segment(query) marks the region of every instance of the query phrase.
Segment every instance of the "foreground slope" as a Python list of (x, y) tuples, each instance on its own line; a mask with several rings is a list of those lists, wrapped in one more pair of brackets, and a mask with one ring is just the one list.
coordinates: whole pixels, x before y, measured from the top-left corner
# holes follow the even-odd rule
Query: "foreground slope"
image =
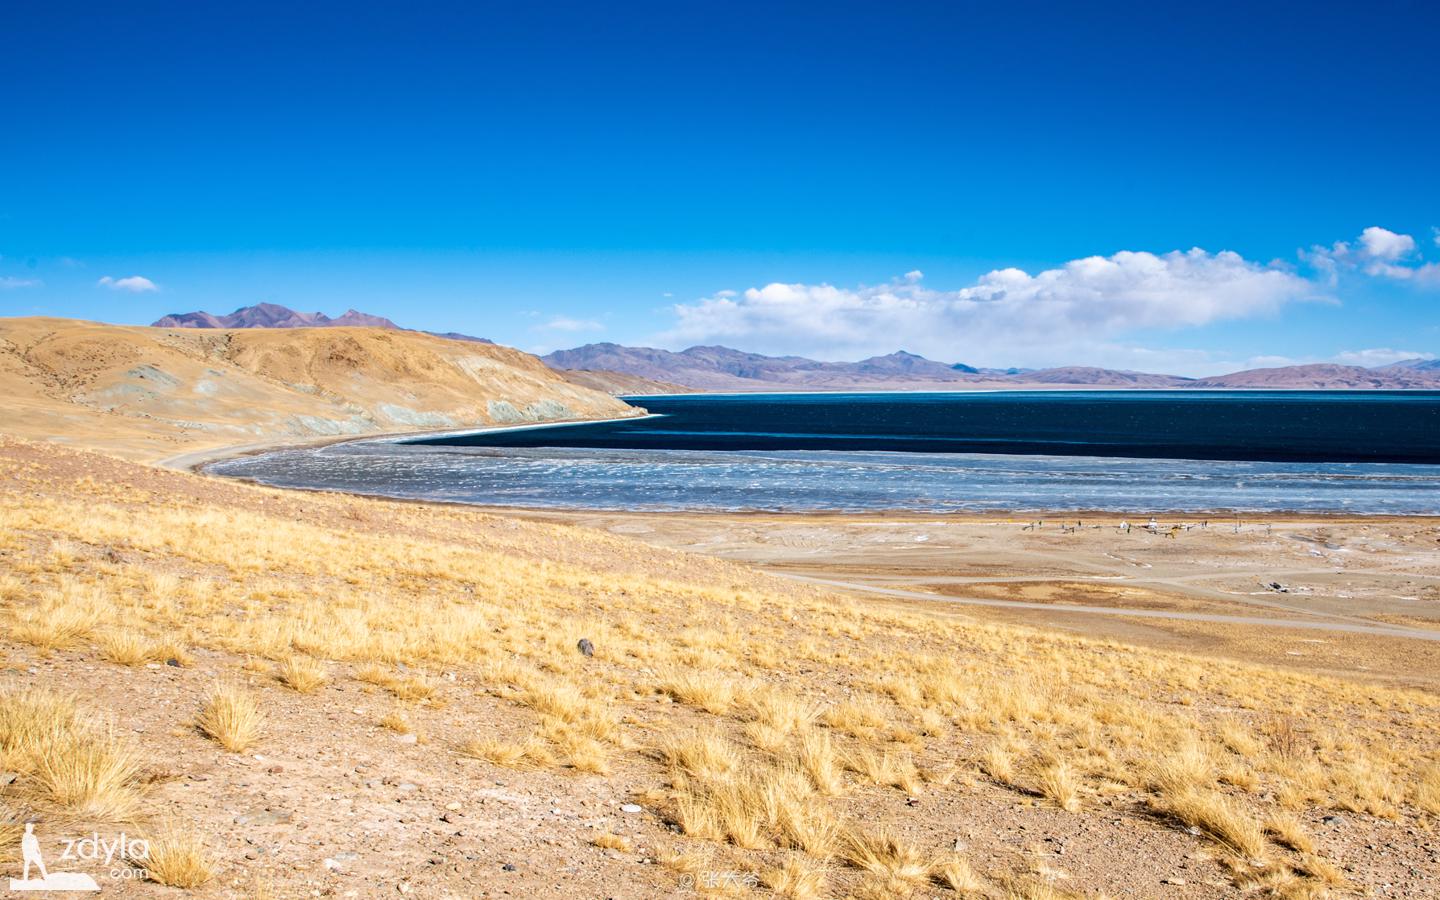
[(83, 446), (103, 446), (136, 458), (155, 458), (194, 448), (282, 439), (635, 414), (636, 410), (600, 392), (570, 383), (528, 354), (496, 345), (448, 340), (413, 332), (371, 328), (312, 328), (215, 330), (127, 327), (48, 318), (0, 319), (0, 396), (11, 417), (6, 430), (30, 437), (60, 439)]
[[(709, 558), (658, 549), (594, 531), (505, 519), (470, 510), (261, 489), (23, 441), (0, 439), (0, 613), (5, 617), (0, 763), (15, 779), (0, 790), (10, 822), (39, 817), (46, 832), (169, 835), (146, 864), (158, 879), (191, 886), (195, 896), (664, 897), (684, 888), (740, 895), (891, 897), (1280, 897), (1437, 895), (1435, 828), (1440, 811), (1440, 702), (1431, 694), (975, 623), (934, 605), (859, 603)], [(97, 874), (114, 896), (160, 896), (155, 886)]]

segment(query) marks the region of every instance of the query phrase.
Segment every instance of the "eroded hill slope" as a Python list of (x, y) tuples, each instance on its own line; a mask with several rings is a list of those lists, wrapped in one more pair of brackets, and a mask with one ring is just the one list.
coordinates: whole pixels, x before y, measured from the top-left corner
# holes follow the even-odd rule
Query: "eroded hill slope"
[(203, 330), (117, 326), (51, 318), (0, 319), (0, 395), (11, 414), (5, 430), (15, 434), (113, 450), (132, 458), (155, 459), (188, 449), (284, 439), (627, 415), (637, 411), (610, 396), (570, 383), (528, 354), (501, 346), (443, 339), (413, 332), (368, 328)]

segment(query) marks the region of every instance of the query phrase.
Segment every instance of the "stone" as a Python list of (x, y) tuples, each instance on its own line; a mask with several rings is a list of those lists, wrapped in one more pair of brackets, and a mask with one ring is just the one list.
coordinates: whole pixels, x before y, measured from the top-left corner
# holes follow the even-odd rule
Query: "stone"
[(1175, 877), (1169, 877), (1161, 879), (1162, 884), (1181, 886), (1186, 885), (1186, 879)]
[(643, 807), (637, 804), (628, 803), (620, 806), (620, 811), (626, 813), (633, 814), (643, 812)]
[(418, 737), (413, 732), (408, 734), (402, 734), (397, 736), (397, 743), (404, 744), (412, 745), (418, 743)]
[(510, 863), (506, 863), (501, 866), (502, 870), (508, 872), (512, 872), (516, 871), (516, 866)]
[(233, 822), (240, 825), (265, 826), (290, 823), (294, 815), (290, 811), (279, 809), (265, 809), (263, 810), (252, 810), (235, 817)]
[(579, 653), (586, 657), (592, 657), (594, 652), (594, 644), (587, 638), (581, 638), (576, 645)]

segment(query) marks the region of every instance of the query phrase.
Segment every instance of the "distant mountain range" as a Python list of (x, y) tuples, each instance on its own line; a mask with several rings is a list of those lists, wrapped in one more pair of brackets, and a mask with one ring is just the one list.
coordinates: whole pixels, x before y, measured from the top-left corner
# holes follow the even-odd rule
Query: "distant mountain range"
[(1075, 366), (1036, 370), (980, 368), (958, 363), (943, 363), (903, 351), (854, 362), (823, 362), (795, 356), (772, 357), (718, 346), (697, 346), (679, 352), (599, 342), (542, 356), (547, 365), (561, 370), (621, 373), (655, 382), (674, 384), (704, 391), (967, 389), (1017, 387), (1219, 388), (1322, 389), (1440, 389), (1440, 360), (1414, 359), (1374, 368), (1321, 364), (1249, 370), (1215, 377), (1200, 378)]
[[(408, 331), (387, 318), (350, 309), (340, 316), (332, 318), (320, 312), (299, 312), (279, 304), (261, 303), (240, 308), (229, 314), (217, 315), (202, 311), (170, 314), (152, 323), (152, 327), (173, 328), (230, 329), (256, 328), (361, 327), (371, 327)], [(451, 332), (421, 332), (443, 338), (484, 343), (494, 343), (487, 339)]]
[[(1044, 369), (990, 368), (935, 361), (903, 350), (854, 362), (825, 362), (797, 356), (769, 356), (718, 346), (695, 346), (679, 352), (609, 343), (596, 343), (543, 355), (542, 360), (572, 383), (615, 393), (658, 393), (682, 391), (931, 390), (1110, 387), (1115, 388), (1440, 389), (1440, 359), (1415, 358), (1373, 368), (1325, 364), (1256, 369), (1202, 378), (1077, 366)], [(351, 309), (334, 319), (320, 312), (299, 312), (278, 304), (260, 303), (221, 316), (201, 311), (166, 315), (152, 324), (156, 327), (213, 329), (359, 327), (406, 330), (389, 319)], [(488, 339), (452, 332), (421, 332), (453, 340), (492, 343)]]

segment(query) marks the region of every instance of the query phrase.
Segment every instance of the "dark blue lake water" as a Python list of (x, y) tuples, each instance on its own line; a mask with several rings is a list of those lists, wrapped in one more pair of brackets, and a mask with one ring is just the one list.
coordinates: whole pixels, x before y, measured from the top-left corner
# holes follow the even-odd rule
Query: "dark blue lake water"
[(806, 450), (1073, 455), (1241, 460), (1440, 463), (1440, 392), (1211, 392), (1047, 392), (737, 395), (692, 395), (629, 398), (662, 418), (442, 437), (412, 442), (436, 446), (547, 447), (688, 450)]
[(411, 439), (373, 439), (238, 458), (211, 466), (211, 470), (282, 486), (332, 489), (410, 498), (521, 506), (611, 509), (782, 510), (1049, 511), (1091, 509), (1131, 512), (1304, 511), (1358, 514), (1440, 514), (1440, 393), (1314, 392), (1086, 392), (900, 394), (695, 395), (633, 398), (658, 416), (614, 422), (528, 427)]

